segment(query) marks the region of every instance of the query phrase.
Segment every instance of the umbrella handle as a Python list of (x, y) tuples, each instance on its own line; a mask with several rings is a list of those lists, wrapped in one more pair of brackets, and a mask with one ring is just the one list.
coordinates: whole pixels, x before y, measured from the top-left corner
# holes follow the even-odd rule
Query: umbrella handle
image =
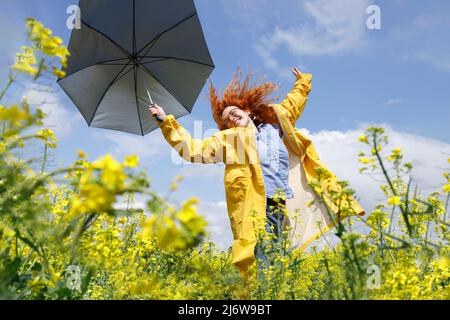
[[(154, 103), (149, 91), (148, 91), (147, 87), (146, 89), (150, 102), (151, 105), (154, 105)], [(161, 122), (163, 121), (163, 118), (158, 115), (153, 115), (153, 118), (158, 121)]]
[(149, 91), (148, 90), (146, 86), (146, 89), (150, 102), (151, 105), (155, 104), (154, 103)]

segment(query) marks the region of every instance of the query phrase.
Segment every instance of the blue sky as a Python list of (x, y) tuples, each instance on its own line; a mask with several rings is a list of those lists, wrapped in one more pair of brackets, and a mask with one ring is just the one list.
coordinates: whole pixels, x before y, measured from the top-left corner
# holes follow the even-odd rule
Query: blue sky
[[(331, 0), (195, 0), (207, 42), (216, 66), (211, 78), (214, 84), (221, 88), (228, 83), (233, 72), (238, 65), (255, 71), (282, 85), (277, 95), (285, 95), (292, 86), (293, 78), (289, 74), (289, 67), (296, 65), (302, 70), (313, 74), (313, 86), (308, 104), (297, 126), (310, 134), (324, 162), (342, 179), (350, 180), (364, 205), (370, 207), (379, 196), (376, 184), (368, 178), (357, 175), (358, 164), (355, 160), (360, 145), (354, 141), (363, 128), (369, 124), (385, 125), (392, 137), (391, 142), (404, 147), (406, 156), (416, 164), (415, 176), (425, 190), (438, 187), (440, 174), (450, 156), (450, 131), (448, 127), (450, 116), (450, 2), (444, 0), (424, 1), (392, 0), (388, 1), (350, 0), (335, 1)], [(164, 193), (175, 175), (182, 174), (186, 176), (172, 200), (179, 201), (191, 196), (198, 196), (202, 202), (201, 208), (210, 221), (213, 237), (227, 244), (231, 242), (224, 198), (222, 165), (176, 165), (172, 163), (170, 149), (157, 130), (144, 138), (100, 129), (89, 128), (68, 98), (56, 87), (55, 104), (47, 107), (51, 117), (47, 124), (54, 128), (60, 140), (60, 147), (54, 155), (56, 164), (69, 163), (75, 159), (77, 148), (84, 149), (92, 160), (105, 153), (111, 153), (119, 157), (131, 153), (139, 153), (142, 165), (152, 178), (152, 186)], [(66, 27), (66, 7), (78, 2), (74, 0), (3, 0), (0, 4), (0, 80), (4, 83), (8, 74), (8, 66), (14, 62), (14, 55), (24, 42), (24, 18), (31, 16), (43, 22), (68, 43), (70, 32)], [(190, 114), (179, 121), (192, 133), (195, 119), (202, 121), (203, 130), (209, 129), (207, 136), (211, 135), (214, 127), (205, 89)], [(370, 30), (366, 27), (367, 7), (373, 3), (381, 8), (381, 30)], [(39, 94), (27, 93), (38, 100)]]

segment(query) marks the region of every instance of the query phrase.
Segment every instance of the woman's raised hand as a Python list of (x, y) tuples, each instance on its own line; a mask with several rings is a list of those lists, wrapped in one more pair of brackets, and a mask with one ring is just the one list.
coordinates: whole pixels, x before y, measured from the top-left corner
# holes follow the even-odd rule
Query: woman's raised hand
[(296, 77), (296, 78), (300, 78), (302, 75), (302, 74), (298, 68), (296, 67), (292, 67), (291, 70)]
[(148, 109), (152, 116), (156, 117), (159, 121), (163, 121), (166, 116), (165, 112), (164, 112), (163, 108), (162, 108), (156, 104), (151, 104)]

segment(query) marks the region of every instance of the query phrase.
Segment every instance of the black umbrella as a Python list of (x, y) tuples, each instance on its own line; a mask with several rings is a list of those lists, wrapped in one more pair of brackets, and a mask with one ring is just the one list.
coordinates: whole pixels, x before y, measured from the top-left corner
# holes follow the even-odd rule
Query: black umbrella
[(152, 100), (165, 108), (166, 113), (172, 113), (176, 118), (190, 113), (197, 98), (214, 67), (202, 30), (193, 0), (81, 0), (79, 4), (81, 16), (81, 29), (73, 29), (69, 45), (71, 55), (65, 68), (66, 76), (57, 82), (75, 104), (85, 119), (89, 126), (123, 131), (141, 135), (145, 135), (158, 127), (147, 109)]

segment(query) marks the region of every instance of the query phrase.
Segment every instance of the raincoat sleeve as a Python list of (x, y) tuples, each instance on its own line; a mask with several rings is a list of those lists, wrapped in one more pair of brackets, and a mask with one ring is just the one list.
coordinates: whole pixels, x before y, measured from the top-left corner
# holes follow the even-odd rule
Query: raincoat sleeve
[(305, 107), (311, 87), (312, 74), (304, 74), (299, 75), (296, 80), (295, 84), (293, 88), (284, 100), (280, 104), (281, 107), (287, 114), (291, 123), (294, 124), (301, 115)]
[(178, 122), (173, 115), (169, 114), (164, 119), (159, 125), (164, 137), (167, 141), (178, 153), (184, 159), (189, 162), (196, 163), (218, 163), (223, 162), (224, 150), (221, 137), (221, 131), (206, 139), (193, 139), (187, 130), (182, 126)]

